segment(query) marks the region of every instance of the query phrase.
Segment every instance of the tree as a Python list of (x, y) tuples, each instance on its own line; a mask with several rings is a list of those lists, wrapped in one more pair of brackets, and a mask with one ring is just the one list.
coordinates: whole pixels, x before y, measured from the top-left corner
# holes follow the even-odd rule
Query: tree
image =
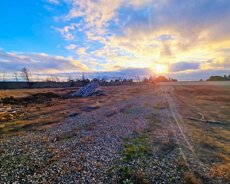
[(154, 82), (154, 77), (152, 76), (149, 77), (149, 82)]
[(148, 78), (144, 77), (143, 80), (144, 84), (145, 83), (149, 82)]
[(100, 80), (97, 78), (95, 78), (91, 81), (95, 82), (99, 82)]
[(212, 76), (206, 81), (226, 81), (230, 80), (229, 75), (228, 76), (226, 75), (222, 76), (224, 77), (220, 76)]
[(127, 80), (131, 83), (133, 83), (133, 79), (131, 79)]
[(31, 75), (29, 71), (25, 66), (21, 71), (21, 75), (23, 79), (27, 82), (30, 82), (30, 79)]
[(137, 76), (139, 75), (135, 76), (136, 81), (139, 82), (141, 81), (139, 76)]
[(18, 81), (18, 73), (16, 72), (14, 73), (16, 82)]
[(5, 72), (3, 72), (2, 75), (2, 81), (5, 81)]
[(166, 77), (162, 76), (160, 76), (156, 78), (155, 81), (158, 82), (169, 82), (169, 81)]

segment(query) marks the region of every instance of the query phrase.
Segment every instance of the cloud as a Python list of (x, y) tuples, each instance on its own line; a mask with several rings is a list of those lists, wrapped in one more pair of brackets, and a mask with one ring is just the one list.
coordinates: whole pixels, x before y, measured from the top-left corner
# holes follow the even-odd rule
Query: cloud
[(151, 70), (148, 68), (120, 68), (114, 71), (95, 72), (85, 73), (88, 77), (92, 78), (96, 77), (97, 78), (107, 78), (111, 79), (118, 78), (129, 78), (136, 79), (140, 78), (140, 79), (147, 76), (148, 77), (152, 75), (153, 74)]
[(175, 78), (181, 81), (197, 81), (201, 79), (206, 80), (211, 76), (215, 76), (217, 75), (219, 76), (228, 75), (230, 74), (229, 69), (210, 69), (206, 70), (199, 70), (187, 72), (187, 71), (184, 72), (170, 73), (166, 75), (171, 78)]
[(81, 71), (87, 71), (88, 69), (85, 65), (78, 61), (71, 58), (65, 58), (62, 56), (51, 56), (44, 53), (23, 53), (5, 52), (0, 50), (0, 71), (8, 72), (12, 72), (19, 71), (24, 67), (28, 67), (31, 71), (41, 73), (39, 72), (48, 73), (54, 73), (64, 71), (62, 72)]
[(177, 72), (189, 70), (196, 70), (200, 68), (200, 63), (192, 62), (180, 62), (176, 63), (170, 64), (169, 69), (170, 72)]
[(96, 1), (86, 0), (80, 0), (76, 1), (70, 1), (72, 7), (68, 14), (64, 17), (68, 20), (81, 17), (83, 20), (82, 26), (84, 30), (88, 30), (89, 32), (95, 36), (106, 33), (106, 27), (108, 26), (108, 22), (112, 19), (116, 17), (116, 13), (118, 8), (120, 7), (121, 1), (122, 0), (115, 0), (111, 1), (103, 0)]
[(230, 57), (226, 57), (226, 58), (221, 59), (223, 60), (216, 60), (214, 59), (208, 60), (202, 63), (202, 65), (201, 65), (203, 69), (218, 69), (216, 70), (225, 69), (229, 69), (230, 71)]
[[(100, 71), (125, 70), (124, 68), (131, 68), (133, 73), (141, 71), (132, 69), (134, 68), (154, 68), (154, 65), (161, 64), (169, 67), (169, 72), (184, 73), (218, 69), (230, 69), (229, 63), (230, 27), (230, 1), (222, 0), (188, 0), (129, 0), (46, 0), (54, 4), (60, 3), (68, 6), (63, 7), (65, 13), (56, 20), (54, 29), (62, 36), (65, 47), (78, 61), (68, 58), (63, 58), (39, 54), (30, 54), (6, 53), (18, 62), (22, 63), (27, 66), (30, 64), (46, 71), (50, 68), (57, 68), (56, 71), (61, 70), (61, 66), (66, 70), (70, 70), (81, 64), (84, 69), (85, 65), (91, 70)], [(1, 58), (1, 67), (7, 69), (6, 65), (10, 65), (9, 59), (4, 59), (5, 56)], [(41, 64), (37, 64), (39, 59), (46, 61)], [(70, 67), (65, 65), (59, 63), (70, 63)], [(194, 61), (192, 62), (177, 62), (179, 61)], [(13, 69), (17, 67), (12, 64)], [(64, 9), (67, 8), (67, 13)]]
[(73, 31), (74, 31), (77, 25), (78, 24), (71, 23), (73, 24), (68, 25), (70, 26), (66, 26), (62, 28), (59, 28), (55, 27), (52, 29), (54, 29), (60, 33), (61, 33), (61, 34), (65, 39), (66, 40), (71, 41), (69, 40), (74, 40), (75, 36)]
[(67, 45), (65, 48), (68, 50), (73, 50), (78, 47), (76, 46), (78, 45), (73, 44), (69, 44), (71, 45)]
[(60, 1), (58, 0), (47, 0), (49, 4), (50, 3), (56, 5), (60, 4)]

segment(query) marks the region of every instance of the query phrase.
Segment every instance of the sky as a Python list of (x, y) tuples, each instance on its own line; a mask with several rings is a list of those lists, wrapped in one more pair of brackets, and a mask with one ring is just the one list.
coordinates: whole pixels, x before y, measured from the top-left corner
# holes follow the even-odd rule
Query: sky
[(19, 71), (26, 66), (32, 73), (47, 74), (90, 73), (113, 76), (115, 77), (121, 75), (129, 77), (143, 75), (164, 75), (184, 80), (193, 80), (206, 79), (211, 75), (219, 75), (230, 74), (230, 0), (224, 0), (38, 0), (34, 1), (26, 0), (1, 0), (0, 5), (0, 72), (11, 73)]

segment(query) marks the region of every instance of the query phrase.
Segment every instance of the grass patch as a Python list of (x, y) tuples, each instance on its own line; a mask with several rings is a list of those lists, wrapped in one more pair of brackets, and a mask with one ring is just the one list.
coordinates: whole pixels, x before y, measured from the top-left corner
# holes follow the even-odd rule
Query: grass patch
[(203, 183), (200, 178), (196, 176), (193, 172), (189, 171), (186, 171), (183, 176), (184, 182), (187, 184), (202, 184)]
[[(124, 183), (141, 184), (145, 184), (149, 183), (146, 175), (143, 171), (145, 166), (147, 165), (143, 164), (142, 164), (146, 158), (147, 157), (152, 154), (151, 153), (151, 146), (150, 141), (147, 134), (143, 133), (132, 139), (125, 139), (125, 144), (122, 151), (121, 152), (122, 157), (121, 162), (121, 166), (119, 166), (118, 171), (121, 181), (119, 182)], [(131, 163), (138, 161), (138, 164), (133, 164)]]
[(158, 110), (165, 109), (168, 107), (167, 104), (166, 104), (162, 102), (157, 102), (154, 106), (155, 109), (160, 109)]
[(6, 171), (8, 171), (16, 168), (27, 164), (30, 160), (30, 158), (24, 155), (16, 155), (14, 156), (0, 157), (0, 164), (2, 169)]
[(130, 161), (135, 158), (139, 158), (144, 156), (148, 154), (150, 151), (150, 146), (148, 137), (146, 135), (142, 135), (138, 137), (133, 139), (129, 142), (124, 145), (124, 149), (122, 151), (123, 160), (126, 161)]
[(178, 168), (182, 170), (186, 170), (188, 167), (188, 165), (185, 159), (181, 156), (176, 160), (176, 161)]
[[(152, 183), (148, 180), (148, 177), (144, 171), (146, 170), (151, 160), (152, 146), (150, 138), (150, 133), (151, 135), (152, 130), (154, 130), (156, 126), (160, 126), (160, 124), (158, 120), (157, 119), (157, 115), (153, 113), (148, 117), (146, 118), (149, 122), (149, 127), (143, 131), (141, 132), (136, 133), (136, 137), (132, 138), (125, 138), (123, 139), (125, 143), (121, 152), (122, 159), (120, 164), (116, 172), (114, 169), (110, 169), (112, 174), (118, 173), (120, 179), (120, 183), (144, 184)], [(128, 114), (130, 110), (131, 109), (129, 109)]]
[(189, 169), (189, 167), (185, 159), (182, 156), (178, 158), (176, 162), (178, 167), (182, 172), (183, 173), (182, 176), (183, 183), (190, 184), (203, 184), (203, 182), (200, 176), (196, 173)]
[(132, 169), (131, 167), (121, 167), (120, 170), (119, 170), (122, 175), (121, 176), (121, 183), (128, 184), (148, 184), (150, 183), (147, 178), (145, 173), (143, 171), (139, 170)]

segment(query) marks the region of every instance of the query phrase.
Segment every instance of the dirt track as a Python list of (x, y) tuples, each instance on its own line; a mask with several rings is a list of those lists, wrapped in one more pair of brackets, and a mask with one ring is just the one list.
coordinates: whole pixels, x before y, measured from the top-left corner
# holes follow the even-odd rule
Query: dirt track
[(196, 171), (197, 172), (208, 180), (208, 176), (204, 176), (208, 173), (204, 173), (207, 169), (199, 160), (192, 145), (191, 144), (189, 139), (187, 136), (187, 132), (190, 131), (186, 124), (185, 120), (178, 111), (177, 106), (178, 104), (176, 103), (178, 99), (175, 99), (176, 95), (172, 86), (161, 86), (161, 90), (163, 95), (164, 100), (166, 101), (169, 106), (168, 105), (167, 113), (169, 118), (168, 120), (168, 124), (169, 128), (173, 131), (173, 135), (177, 145), (179, 145), (180, 154), (181, 156), (184, 160), (188, 170), (192, 172)]

